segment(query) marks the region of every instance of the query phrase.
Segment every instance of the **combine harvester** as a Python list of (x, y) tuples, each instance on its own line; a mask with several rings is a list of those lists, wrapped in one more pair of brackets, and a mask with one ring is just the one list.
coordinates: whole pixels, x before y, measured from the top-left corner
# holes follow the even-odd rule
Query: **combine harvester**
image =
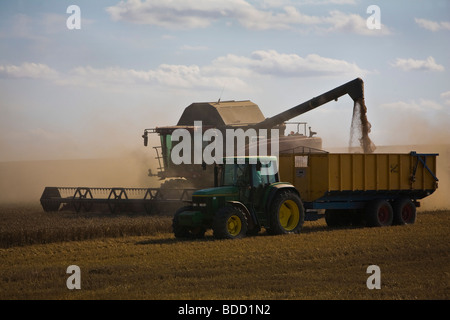
[[(184, 201), (189, 201), (193, 192), (196, 190), (214, 186), (214, 165), (196, 164), (173, 164), (171, 157), (171, 153), (176, 144), (172, 139), (172, 133), (177, 129), (187, 129), (194, 137), (194, 131), (199, 128), (194, 126), (194, 121), (201, 121), (201, 127), (202, 133), (209, 129), (214, 128), (224, 132), (228, 129), (256, 129), (279, 130), (279, 150), (281, 154), (300, 147), (308, 150), (312, 153), (321, 152), (323, 141), (310, 130), (306, 133), (306, 123), (296, 123), (304, 125), (304, 132), (291, 135), (285, 135), (287, 121), (302, 114), (347, 94), (351, 97), (354, 102), (364, 105), (364, 85), (362, 79), (357, 78), (349, 82), (305, 102), (269, 118), (265, 118), (257, 105), (250, 101), (233, 101), (201, 103), (194, 103), (186, 108), (176, 126), (159, 127), (143, 130), (144, 145), (147, 146), (149, 133), (159, 134), (161, 145), (155, 147), (159, 163), (158, 172), (154, 174), (149, 170), (149, 176), (157, 176), (164, 181), (159, 188), (127, 188), (119, 187), (115, 188), (93, 187), (46, 187), (40, 199), (44, 211), (72, 210), (77, 212), (84, 211), (134, 212), (161, 213), (165, 212), (171, 215)], [(270, 135), (268, 139), (270, 144)]]

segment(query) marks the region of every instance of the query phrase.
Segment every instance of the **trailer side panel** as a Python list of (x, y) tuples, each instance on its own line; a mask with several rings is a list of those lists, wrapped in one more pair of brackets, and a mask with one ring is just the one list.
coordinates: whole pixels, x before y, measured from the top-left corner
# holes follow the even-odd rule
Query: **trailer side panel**
[(368, 194), (377, 197), (381, 194), (389, 194), (392, 198), (396, 195), (411, 195), (411, 199), (419, 199), (432, 193), (437, 188), (436, 167), (436, 160), (437, 154), (419, 154), (412, 152), (401, 154), (388, 154), (384, 153), (373, 154), (328, 153), (316, 154), (294, 153), (280, 155), (280, 176), (281, 180), (289, 181), (298, 189), (304, 202), (345, 200), (354, 201), (360, 198), (367, 202)]

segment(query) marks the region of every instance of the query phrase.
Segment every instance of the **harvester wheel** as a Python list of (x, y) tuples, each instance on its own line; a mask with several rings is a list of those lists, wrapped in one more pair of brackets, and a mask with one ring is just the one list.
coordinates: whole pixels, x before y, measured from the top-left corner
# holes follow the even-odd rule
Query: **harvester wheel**
[(393, 202), (393, 224), (397, 225), (414, 224), (416, 217), (416, 207), (414, 203), (408, 198), (401, 198)]
[(367, 226), (371, 227), (375, 227), (388, 226), (392, 224), (393, 218), (393, 211), (392, 207), (388, 201), (382, 199), (378, 199), (368, 203), (365, 210), (365, 214), (366, 222)]
[(180, 225), (179, 222), (179, 216), (182, 212), (192, 210), (192, 206), (186, 206), (177, 210), (174, 216), (172, 224), (173, 232), (176, 238), (187, 238), (192, 239), (199, 238), (203, 238), (206, 231), (207, 230), (203, 227), (190, 228), (190, 227)]
[(247, 232), (248, 227), (248, 223), (244, 213), (239, 208), (230, 206), (226, 206), (219, 209), (216, 214), (213, 223), (212, 227), (213, 231), (213, 236), (218, 239), (232, 239), (241, 238), (245, 236)]
[(270, 212), (268, 233), (274, 235), (292, 233), (299, 233), (303, 225), (305, 216), (304, 208), (300, 197), (295, 193), (291, 191), (285, 191), (287, 192), (282, 192), (277, 195), (271, 205)]
[(41, 204), (45, 212), (51, 212), (58, 211), (60, 206), (60, 202), (53, 200), (41, 200)]
[[(44, 211), (47, 212), (58, 211), (61, 203), (58, 199), (61, 199), (61, 195), (57, 187), (45, 187), (44, 191), (40, 199), (40, 201)], [(56, 199), (51, 199), (53, 198), (58, 198)]]

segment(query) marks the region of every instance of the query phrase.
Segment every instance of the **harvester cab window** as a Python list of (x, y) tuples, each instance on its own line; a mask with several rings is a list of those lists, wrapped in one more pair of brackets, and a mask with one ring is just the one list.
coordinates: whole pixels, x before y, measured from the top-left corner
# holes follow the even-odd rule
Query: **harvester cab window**
[(171, 134), (161, 134), (160, 137), (161, 140), (162, 154), (166, 156), (164, 157), (163, 158), (163, 163), (165, 168), (168, 168), (169, 166), (169, 162), (171, 158), (172, 142), (171, 138)]

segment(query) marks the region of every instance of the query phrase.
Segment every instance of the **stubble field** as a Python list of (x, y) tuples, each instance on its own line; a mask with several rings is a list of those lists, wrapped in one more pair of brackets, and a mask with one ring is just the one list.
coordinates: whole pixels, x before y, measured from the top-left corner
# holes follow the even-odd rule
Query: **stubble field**
[[(239, 300), (322, 299), (342, 300), (367, 299), (439, 299), (448, 300), (450, 296), (449, 239), (450, 211), (419, 212), (415, 225), (380, 228), (360, 228), (328, 229), (323, 220), (305, 223), (302, 234), (270, 237), (263, 232), (257, 236), (236, 240), (214, 240), (209, 232), (203, 240), (177, 241), (171, 233), (171, 218), (166, 216), (144, 216), (59, 213), (46, 213), (36, 204), (0, 205), (0, 300), (28, 299), (157, 299), (166, 300), (235, 299)], [(71, 274), (65, 273), (70, 265), (80, 266), (81, 289), (69, 290), (65, 283)], [(366, 282), (371, 275), (366, 272), (369, 265), (378, 265), (381, 273), (381, 289), (368, 289)]]

